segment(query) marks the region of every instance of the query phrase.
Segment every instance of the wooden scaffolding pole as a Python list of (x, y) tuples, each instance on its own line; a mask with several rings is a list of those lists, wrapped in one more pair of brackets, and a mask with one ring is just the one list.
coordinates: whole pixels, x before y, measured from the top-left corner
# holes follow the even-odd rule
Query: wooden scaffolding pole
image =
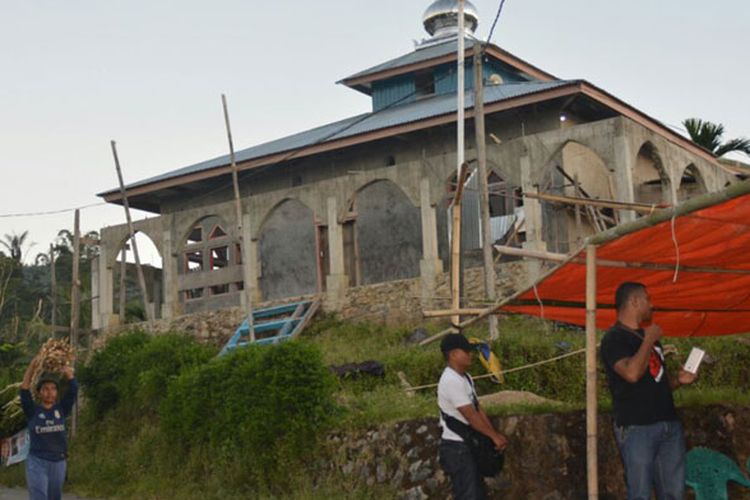
[[(75, 353), (79, 346), (80, 301), (80, 287), (81, 289), (80, 277), (80, 210), (76, 209), (74, 216), (73, 251), (72, 273), (71, 284), (71, 313), (70, 318), (69, 341), (72, 348)], [(71, 437), (75, 437), (77, 430), (77, 420), (78, 406), (76, 400), (71, 417)]]
[(638, 213), (649, 214), (669, 208), (639, 203), (622, 202), (611, 200), (595, 199), (579, 196), (575, 197), (543, 193), (525, 192), (523, 196), (529, 198), (561, 203), (578, 206), (618, 209), (631, 210)]
[[(226, 130), (230, 152), (230, 158), (232, 170), (232, 175), (237, 233), (239, 244), (239, 251), (243, 252), (246, 245), (249, 245), (250, 241), (244, 241), (243, 234), (242, 209), (238, 177), (238, 168), (236, 162), (226, 97), (223, 93), (221, 96)], [(246, 312), (250, 342), (255, 342), (254, 316), (253, 309), (253, 295), (254, 283), (251, 287), (250, 266), (254, 264), (243, 259), (243, 290), (245, 294)]]
[(596, 350), (597, 340), (596, 336), (597, 278), (596, 245), (587, 245), (586, 250), (586, 418), (588, 495), (589, 499), (598, 499), (598, 493), (597, 418), (597, 387)]
[[(460, 305), (461, 289), (460, 285), (461, 281), (461, 235), (462, 199), (464, 187), (468, 173), (468, 164), (463, 164), (458, 175), (456, 188), (454, 194), (452, 210), (451, 241), (451, 304), (453, 310), (460, 310)], [(461, 320), (459, 315), (452, 315), (451, 320), (452, 326), (457, 328)]]
[[(475, 135), (477, 152), (480, 198), (480, 207), (484, 276), (485, 295), (488, 301), (492, 302), (496, 301), (495, 275), (492, 245), (493, 241), (490, 222), (488, 179), (484, 103), (484, 81), (481, 44), (477, 43), (473, 47), (474, 67), (474, 105)], [(498, 318), (494, 314), (488, 317), (489, 329), (489, 337), (492, 341), (498, 338)]]
[(127, 221), (129, 234), (129, 239), (131, 243), (135, 261), (139, 283), (141, 289), (146, 316), (150, 326), (153, 326), (154, 319), (148, 296), (147, 288), (140, 259), (136, 240), (135, 239), (135, 232), (130, 212), (129, 204), (125, 188), (121, 169), (116, 147), (116, 142), (112, 139), (111, 147), (113, 155), (122, 199)]
[(54, 332), (57, 325), (57, 291), (56, 268), (56, 262), (54, 249), (54, 245), (50, 243), (50, 271), (51, 275), (50, 278), (51, 296), (51, 324)]

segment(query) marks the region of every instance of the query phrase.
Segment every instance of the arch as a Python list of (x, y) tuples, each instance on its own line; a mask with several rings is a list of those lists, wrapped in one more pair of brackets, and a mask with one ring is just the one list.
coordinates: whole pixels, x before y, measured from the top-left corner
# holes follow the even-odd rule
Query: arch
[(263, 298), (267, 300), (318, 293), (322, 280), (318, 264), (318, 241), (313, 210), (296, 199), (286, 199), (275, 206), (267, 215), (259, 232), (260, 288)]
[[(419, 276), (419, 263), (422, 256), (422, 228), (420, 210), (412, 202), (409, 196), (395, 183), (389, 180), (378, 180), (367, 183), (358, 190), (352, 198), (350, 207), (354, 217), (353, 221), (344, 227), (345, 237), (345, 260), (348, 271), (356, 274), (355, 283), (364, 285)], [(353, 240), (347, 245), (348, 238)]]
[(700, 171), (695, 165), (691, 163), (683, 170), (679, 178), (680, 182), (677, 192), (677, 202), (682, 203), (688, 199), (709, 192), (704, 178)]
[(672, 204), (671, 180), (664, 166), (660, 155), (657, 148), (651, 142), (647, 141), (640, 148), (637, 154), (632, 174), (634, 191), (634, 202), (653, 204)]
[[(564, 143), (557, 153), (545, 167), (541, 180), (540, 191), (549, 194), (576, 198), (615, 199), (614, 186), (610, 171), (605, 162), (593, 149), (580, 142), (569, 140)], [(611, 210), (557, 203), (542, 200), (542, 235), (548, 249), (558, 252), (567, 252), (581, 243), (585, 237), (607, 228), (615, 223), (615, 215)]]
[[(209, 239), (232, 238), (231, 226), (221, 217), (215, 214), (211, 214), (200, 217), (187, 227), (182, 233), (179, 240), (179, 248), (183, 249), (188, 246), (194, 245), (205, 244)], [(219, 231), (224, 234), (217, 238), (215, 234)]]
[[(113, 278), (112, 309), (118, 316), (120, 324), (144, 321), (148, 318), (143, 307), (143, 294), (141, 289), (129, 235), (125, 235), (116, 247), (113, 270)], [(164, 302), (163, 257), (162, 253), (153, 239), (146, 231), (136, 230), (134, 236), (138, 251), (147, 291), (149, 303), (155, 318), (161, 318), (161, 307)], [(120, 309), (122, 305), (124, 312), (122, 316)]]

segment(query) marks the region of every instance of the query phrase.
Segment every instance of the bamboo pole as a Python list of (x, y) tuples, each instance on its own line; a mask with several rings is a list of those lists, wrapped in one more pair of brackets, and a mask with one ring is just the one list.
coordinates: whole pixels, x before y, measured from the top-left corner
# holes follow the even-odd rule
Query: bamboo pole
[[(484, 102), (484, 81), (481, 46), (477, 42), (474, 46), (474, 105), (475, 135), (477, 152), (480, 198), (480, 206), (485, 293), (487, 300), (492, 302), (496, 301), (495, 274), (492, 245), (493, 241), (491, 232), (488, 181)], [(492, 341), (498, 338), (498, 320), (494, 314), (488, 317), (489, 337)]]
[(666, 209), (657, 211), (651, 215), (633, 221), (627, 222), (598, 234), (587, 238), (587, 243), (598, 246), (639, 230), (657, 225), (667, 221), (674, 217), (684, 216), (735, 198), (750, 194), (750, 181), (746, 180), (729, 186), (723, 190), (718, 192), (705, 194), (688, 200), (680, 205)]
[(135, 237), (135, 232), (131, 216), (127, 194), (125, 190), (123, 178), (116, 146), (116, 142), (112, 139), (111, 144), (118, 179), (129, 232), (129, 239), (132, 245), (139, 283), (141, 289), (146, 316), (150, 326), (153, 326), (154, 319), (150, 304), (144, 275), (140, 260), (137, 244)]
[[(80, 290), (81, 286), (80, 279), (80, 210), (76, 209), (74, 215), (73, 255), (71, 286), (72, 284), (71, 297), (71, 309), (69, 339), (73, 352), (77, 352), (79, 345), (80, 302)], [(71, 417), (71, 438), (75, 437), (77, 430), (77, 420), (78, 406), (76, 400)]]
[(586, 418), (588, 495), (589, 499), (598, 499), (598, 494), (597, 419), (597, 404), (596, 337), (597, 275), (596, 246), (589, 244), (586, 248)]
[[(722, 274), (750, 275), (750, 270), (746, 269), (730, 269), (707, 267), (666, 264), (643, 262), (631, 262), (602, 259), (598, 259), (597, 262), (598, 267), (661, 270), (673, 272), (676, 270), (682, 272)], [(495, 248), (499, 253), (514, 256), (557, 262), (568, 261), (579, 264), (585, 264), (585, 259), (574, 255), (571, 260), (571, 255), (517, 248), (501, 245), (495, 245)]]
[(524, 192), (522, 196), (530, 198), (579, 206), (631, 210), (639, 213), (650, 214), (667, 209), (662, 207), (639, 203), (633, 203), (610, 200), (594, 199), (582, 197), (574, 197), (544, 193)]
[[(221, 96), (229, 148), (232, 171), (232, 175), (236, 221), (237, 232), (239, 244), (239, 251), (243, 253), (245, 246), (250, 243), (243, 240), (242, 209), (238, 178), (238, 169), (235, 156), (227, 103), (226, 97), (223, 93)], [(246, 312), (250, 341), (254, 343), (255, 339), (253, 304), (253, 299), (252, 295), (254, 288), (250, 282), (249, 273), (252, 262), (245, 262), (246, 258), (243, 262), (243, 290), (245, 294), (246, 301)]]
[(57, 291), (56, 268), (56, 262), (54, 248), (53, 244), (50, 244), (50, 271), (51, 275), (50, 279), (51, 293), (51, 301), (52, 305), (51, 312), (51, 326), (55, 329), (57, 321)]
[[(459, 172), (457, 179), (457, 185), (454, 194), (452, 210), (451, 243), (451, 304), (453, 310), (460, 310), (461, 284), (461, 268), (460, 264), (461, 256), (461, 235), (462, 197), (468, 169), (468, 164), (463, 164)], [(455, 315), (451, 317), (451, 322), (454, 327), (458, 326), (460, 322), (460, 315)]]
[(437, 318), (448, 317), (458, 315), (470, 316), (482, 314), (485, 309), (483, 308), (464, 308), (456, 310), (449, 309), (445, 310), (441, 310), (423, 311), (423, 318)]

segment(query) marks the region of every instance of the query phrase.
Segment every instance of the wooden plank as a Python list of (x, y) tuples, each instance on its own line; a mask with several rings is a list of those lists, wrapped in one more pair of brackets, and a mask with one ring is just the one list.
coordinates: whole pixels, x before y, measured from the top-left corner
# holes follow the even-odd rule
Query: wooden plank
[(311, 304), (302, 320), (292, 332), (289, 337), (295, 337), (305, 329), (313, 319), (319, 308), (321, 302), (319, 298)]
[(464, 316), (462, 315), (468, 316), (481, 314), (485, 310), (480, 308), (462, 308), (464, 309), (452, 310), (453, 309), (443, 310), (423, 311), (423, 317), (428, 318), (437, 318), (453, 316), (459, 315)]

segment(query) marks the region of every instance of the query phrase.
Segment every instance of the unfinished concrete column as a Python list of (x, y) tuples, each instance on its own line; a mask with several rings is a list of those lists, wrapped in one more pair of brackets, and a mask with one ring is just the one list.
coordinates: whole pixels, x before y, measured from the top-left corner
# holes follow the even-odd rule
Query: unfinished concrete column
[(345, 272), (343, 233), (342, 227), (338, 220), (337, 201), (335, 197), (327, 197), (327, 215), (330, 274), (326, 278), (326, 300), (328, 307), (332, 310), (340, 310), (344, 305), (349, 279)]
[[(526, 240), (523, 244), (523, 248), (539, 251), (546, 251), (546, 244), (543, 238), (543, 225), (542, 206), (539, 200), (526, 197), (524, 200), (524, 212), (525, 220), (524, 224), (526, 236)], [(521, 185), (523, 192), (536, 193), (538, 190), (534, 183), (531, 168), (531, 159), (526, 151), (520, 158)], [(541, 262), (535, 259), (527, 261), (528, 276), (531, 281), (536, 281), (539, 277), (541, 273)]]
[[(171, 318), (180, 314), (180, 306), (178, 290), (178, 263), (180, 259), (173, 244), (171, 229), (166, 229), (163, 233), (162, 237), (163, 275), (164, 302), (161, 313), (163, 318)], [(169, 227), (173, 224), (165, 224)]]
[(421, 302), (423, 306), (427, 306), (435, 293), (438, 278), (443, 270), (443, 264), (438, 254), (438, 243), (436, 209), (431, 200), (430, 189), (430, 182), (428, 178), (422, 178), (420, 182), (420, 204), (422, 235), (423, 258), (420, 262), (421, 290)]
[(98, 287), (99, 307), (99, 328), (104, 329), (109, 327), (113, 319), (113, 285), (114, 279), (112, 266), (107, 262), (109, 252), (107, 244), (101, 242), (100, 249), (100, 254), (98, 258), (98, 273), (99, 283)]
[[(618, 201), (630, 202), (634, 202), (635, 198), (633, 182), (633, 171), (635, 164), (635, 155), (633, 154), (627, 137), (621, 134), (615, 137), (614, 142), (614, 158), (615, 162), (614, 167), (615, 171), (614, 173), (616, 196)], [(621, 222), (625, 222), (635, 220), (636, 216), (635, 212), (628, 210), (619, 210), (618, 214)]]
[[(252, 238), (252, 221), (249, 213), (243, 214), (242, 229), (242, 248), (243, 278), (246, 286), (250, 288), (254, 304), (256, 304), (261, 301), (260, 292), (260, 288), (258, 282), (258, 240)], [(241, 296), (241, 307), (246, 308), (247, 294), (244, 293)]]
[(91, 320), (92, 330), (99, 330), (101, 327), (100, 307), (99, 288), (100, 285), (99, 280), (99, 262), (102, 257), (96, 256), (90, 260), (91, 297)]

